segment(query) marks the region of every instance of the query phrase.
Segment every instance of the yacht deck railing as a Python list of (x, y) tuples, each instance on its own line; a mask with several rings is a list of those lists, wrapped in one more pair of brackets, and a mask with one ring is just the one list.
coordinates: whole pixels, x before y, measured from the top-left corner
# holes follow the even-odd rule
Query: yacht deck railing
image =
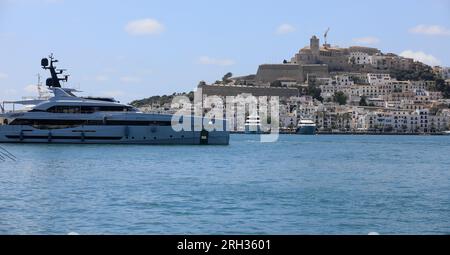
[[(0, 108), (1, 114), (10, 113), (15, 113), (24, 112), (28, 110), (20, 109), (16, 109), (16, 105), (21, 105), (17, 103), (12, 101), (4, 101), (0, 103)], [(12, 105), (12, 108), (13, 109), (5, 107), (8, 105)]]

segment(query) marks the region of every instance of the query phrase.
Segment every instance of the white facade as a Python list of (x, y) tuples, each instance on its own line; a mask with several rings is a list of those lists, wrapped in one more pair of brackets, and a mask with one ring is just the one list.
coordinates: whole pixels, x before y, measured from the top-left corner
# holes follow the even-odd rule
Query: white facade
[(385, 85), (390, 84), (391, 80), (391, 78), (389, 74), (381, 74), (369, 73), (368, 75), (367, 73), (367, 78), (370, 85)]
[(426, 133), (439, 132), (448, 130), (448, 117), (444, 115), (430, 115), (428, 109), (419, 109), (412, 112), (403, 110), (387, 112), (373, 112), (366, 115), (366, 128), (369, 130), (382, 130), (390, 132), (417, 132)]
[(364, 65), (371, 64), (372, 62), (372, 58), (369, 54), (362, 52), (351, 52), (350, 54), (349, 61), (351, 64)]
[(349, 86), (354, 85), (354, 84), (353, 80), (350, 79), (348, 75), (338, 75), (334, 77), (336, 82), (336, 85), (339, 86)]
[(298, 121), (297, 122), (297, 117), (295, 113), (288, 113), (288, 114), (280, 116), (280, 120), (282, 127), (287, 128), (295, 129), (297, 125)]
[(324, 99), (328, 99), (332, 98), (335, 93), (339, 91), (345, 92), (344, 93), (348, 96), (349, 96), (350, 88), (354, 85), (354, 81), (347, 75), (337, 75), (332, 78), (328, 78), (330, 79), (325, 84), (320, 86), (321, 90), (321, 95)]

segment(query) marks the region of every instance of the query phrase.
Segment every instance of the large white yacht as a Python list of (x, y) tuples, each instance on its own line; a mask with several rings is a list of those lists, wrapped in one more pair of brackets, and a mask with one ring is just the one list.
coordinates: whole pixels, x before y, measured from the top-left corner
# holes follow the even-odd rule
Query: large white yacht
[[(229, 131), (207, 131), (203, 123), (210, 124), (217, 121), (222, 121), (226, 128), (226, 120), (208, 120), (202, 117), (188, 116), (178, 116), (181, 121), (191, 120), (192, 131), (175, 131), (172, 127), (172, 115), (154, 114), (143, 113), (132, 106), (120, 103), (111, 98), (79, 97), (73, 94), (80, 91), (62, 87), (60, 81), (67, 81), (68, 74), (61, 78), (57, 77), (65, 71), (57, 68), (53, 65), (58, 61), (51, 57), (42, 59), (41, 64), (43, 68), (50, 71), (51, 77), (47, 79), (46, 84), (54, 96), (49, 98), (40, 98), (33, 100), (23, 100), (8, 103), (23, 105), (25, 108), (19, 111), (6, 111), (4, 103), (0, 108), (0, 143), (74, 143), (89, 144), (96, 143), (141, 144), (196, 144), (227, 145), (229, 141)], [(194, 123), (201, 123), (200, 131), (194, 131)]]

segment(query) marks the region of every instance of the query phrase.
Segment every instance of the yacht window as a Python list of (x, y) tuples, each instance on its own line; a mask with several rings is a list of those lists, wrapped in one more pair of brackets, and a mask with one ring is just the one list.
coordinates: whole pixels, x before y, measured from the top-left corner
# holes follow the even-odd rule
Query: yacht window
[(76, 127), (85, 124), (85, 120), (54, 120), (34, 119), (16, 119), (10, 124), (13, 125), (25, 125), (32, 126), (37, 129), (42, 129), (46, 130), (51, 129), (60, 129)]
[(54, 106), (48, 109), (47, 108), (47, 112), (56, 113), (78, 113), (82, 112), (82, 107), (78, 106)]
[(54, 106), (47, 109), (47, 112), (56, 113), (81, 113), (88, 114), (96, 112), (135, 112), (136, 110), (135, 108), (128, 106)]
[(171, 121), (148, 121), (126, 120), (108, 120), (105, 122), (102, 120), (75, 120), (53, 119), (16, 119), (9, 125), (24, 125), (33, 126), (40, 129), (47, 129), (44, 127), (52, 127), (65, 128), (83, 125), (97, 125), (130, 126), (171, 126)]

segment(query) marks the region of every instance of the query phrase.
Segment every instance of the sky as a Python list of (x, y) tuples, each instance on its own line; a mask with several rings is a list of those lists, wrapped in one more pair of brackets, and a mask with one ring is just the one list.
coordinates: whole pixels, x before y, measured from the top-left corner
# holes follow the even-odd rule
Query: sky
[(376, 47), (385, 52), (390, 52), (417, 59), (431, 65), (450, 66), (450, 0), (401, 0), (335, 1), (243, 0), (211, 1), (203, 0), (181, 1), (165, 0), (161, 1), (79, 0), (0, 0), (0, 101), (20, 99), (24, 96), (36, 95), (37, 73), (46, 78), (50, 75), (40, 67), (40, 59), (53, 53), (59, 61), (58, 68), (67, 68), (70, 75), (67, 86), (81, 89), (84, 95), (111, 96), (125, 103), (150, 96), (194, 90), (201, 79), (210, 83), (221, 78), (228, 71), (237, 76), (256, 73), (259, 63), (280, 63), (285, 59), (289, 60), (300, 49), (309, 44), (309, 38), (313, 35), (318, 35), (323, 43), (323, 33), (329, 28), (328, 43), (344, 47), (354, 45)]

